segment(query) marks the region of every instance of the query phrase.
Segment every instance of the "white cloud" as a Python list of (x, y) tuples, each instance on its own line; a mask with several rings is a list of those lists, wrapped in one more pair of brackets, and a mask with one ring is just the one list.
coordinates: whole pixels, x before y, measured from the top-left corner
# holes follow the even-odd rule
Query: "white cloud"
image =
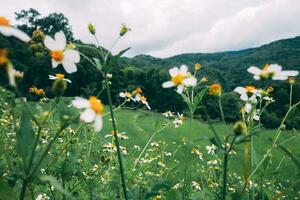
[(279, 39), (300, 35), (300, 27), (297, 20), (300, 18), (300, 0), (183, 0), (179, 1), (171, 0), (94, 0), (87, 1), (77, 0), (50, 0), (46, 1), (36, 0), (9, 0), (0, 2), (1, 14), (13, 18), (14, 12), (32, 7), (36, 9), (44, 15), (54, 12), (63, 12), (69, 19), (76, 37), (86, 42), (93, 42), (92, 38), (89, 34), (86, 27), (89, 22), (94, 23), (97, 28), (98, 35), (104, 46), (109, 47), (118, 35), (121, 23), (126, 22), (133, 30), (121, 40), (116, 49), (117, 51), (131, 45), (132, 49), (128, 55), (131, 56), (142, 53), (162, 57), (166, 57), (181, 53), (192, 52), (210, 52), (230, 50), (235, 50), (257, 46)]

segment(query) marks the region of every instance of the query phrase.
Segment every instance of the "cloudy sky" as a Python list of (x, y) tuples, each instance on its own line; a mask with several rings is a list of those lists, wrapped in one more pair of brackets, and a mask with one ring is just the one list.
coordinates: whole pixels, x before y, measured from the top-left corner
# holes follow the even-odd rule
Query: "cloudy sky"
[(98, 36), (105, 47), (109, 47), (113, 43), (119, 32), (120, 24), (126, 22), (130, 27), (133, 30), (119, 42), (115, 50), (122, 49), (129, 46), (133, 48), (126, 56), (133, 56), (139, 54), (148, 54), (158, 57), (167, 57), (182, 53), (201, 52), (213, 52), (231, 50), (236, 50), (259, 46), (279, 39), (288, 38), (300, 35), (300, 0), (87, 0), (0, 0), (0, 14), (6, 16), (13, 21), (14, 17), (14, 12), (23, 9), (34, 8), (38, 10), (43, 16), (53, 12), (61, 12), (69, 19), (72, 26), (75, 37), (87, 42), (93, 42), (93, 38), (90, 35), (87, 29), (87, 23), (93, 23), (96, 27)]

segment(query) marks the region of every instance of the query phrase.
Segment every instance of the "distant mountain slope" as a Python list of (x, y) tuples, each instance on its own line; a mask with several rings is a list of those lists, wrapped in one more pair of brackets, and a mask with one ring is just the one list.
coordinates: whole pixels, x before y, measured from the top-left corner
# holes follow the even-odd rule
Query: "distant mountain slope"
[(132, 66), (140, 68), (146, 67), (147, 68), (165, 68), (167, 69), (173, 66), (180, 66), (182, 63), (192, 67), (196, 63), (201, 63), (203, 66), (203, 72), (212, 80), (220, 82), (224, 84), (229, 89), (237, 85), (246, 84), (252, 81), (251, 76), (245, 71), (250, 65), (262, 66), (267, 63), (277, 63), (281, 65), (286, 69), (296, 69), (300, 70), (300, 35), (298, 37), (276, 41), (266, 45), (256, 48), (247, 49), (238, 51), (233, 51), (213, 53), (191, 53), (178, 55), (163, 59), (154, 57), (147, 55), (139, 55), (132, 58), (123, 58), (122, 64), (126, 66)]

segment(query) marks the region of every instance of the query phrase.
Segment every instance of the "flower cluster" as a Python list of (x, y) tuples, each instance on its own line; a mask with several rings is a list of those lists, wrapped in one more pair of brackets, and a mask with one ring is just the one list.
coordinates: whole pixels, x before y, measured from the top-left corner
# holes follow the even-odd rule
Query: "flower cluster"
[(29, 93), (31, 93), (42, 97), (45, 96), (45, 93), (44, 89), (39, 89), (35, 86), (31, 86), (29, 89)]
[(139, 87), (138, 87), (133, 91), (131, 93), (126, 91), (124, 92), (120, 92), (119, 95), (120, 97), (125, 99), (127, 101), (139, 102), (145, 105), (149, 110), (151, 109), (148, 102), (146, 97), (143, 95), (142, 94), (142, 89)]

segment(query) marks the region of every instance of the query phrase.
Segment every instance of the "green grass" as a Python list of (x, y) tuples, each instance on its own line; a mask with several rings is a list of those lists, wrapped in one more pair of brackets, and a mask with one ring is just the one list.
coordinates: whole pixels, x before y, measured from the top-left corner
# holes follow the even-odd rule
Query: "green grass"
[[(127, 147), (131, 147), (134, 145), (144, 146), (154, 131), (159, 129), (164, 121), (164, 119), (161, 114), (140, 110), (118, 110), (116, 113), (118, 131), (121, 132), (125, 131), (129, 139), (121, 143)], [(168, 150), (172, 152), (181, 143), (183, 139), (187, 139), (189, 132), (189, 119), (186, 119), (184, 125), (181, 127), (176, 129), (171, 125), (167, 128), (155, 136), (153, 140), (156, 141), (160, 140), (165, 141), (168, 145)], [(273, 167), (278, 166), (281, 161), (281, 163), (277, 171), (271, 171), (271, 175), (278, 178), (283, 177), (287, 179), (297, 179), (296, 174), (299, 173), (293, 163), (280, 149), (276, 148), (272, 154), (273, 154), (271, 162)], [(213, 138), (213, 133), (209, 127), (208, 124), (199, 120), (193, 120), (192, 125), (191, 139), (194, 146), (198, 145), (202, 151), (205, 151), (205, 146), (210, 144), (209, 138)], [(270, 148), (272, 144), (272, 140), (275, 136), (277, 130), (264, 130), (254, 137), (254, 142), (253, 142), (255, 158), (254, 163), (258, 163), (266, 152), (268, 148)], [(284, 131), (279, 138), (279, 143), (285, 141), (283, 146), (291, 150), (296, 156), (300, 157), (300, 131)], [(229, 165), (230, 169), (237, 172), (242, 176), (243, 170), (243, 144), (240, 144), (236, 150), (238, 155), (232, 158)], [(225, 126), (220, 123), (215, 123), (214, 126), (221, 139), (226, 135)], [(112, 129), (107, 115), (105, 118), (105, 122), (104, 129), (99, 134), (103, 136), (110, 133)], [(182, 151), (178, 151), (177, 156), (180, 159), (186, 155)], [(229, 125), (229, 131), (232, 131), (232, 125)], [(174, 141), (177, 145), (173, 145)]]

